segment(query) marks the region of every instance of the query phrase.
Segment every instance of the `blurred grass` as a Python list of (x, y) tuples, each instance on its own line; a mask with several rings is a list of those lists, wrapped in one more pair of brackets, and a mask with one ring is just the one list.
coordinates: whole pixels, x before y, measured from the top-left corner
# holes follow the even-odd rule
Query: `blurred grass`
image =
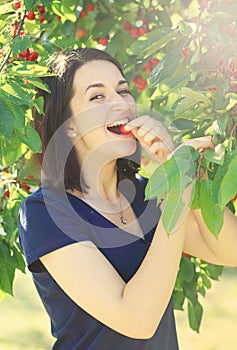
[[(204, 307), (204, 314), (200, 334), (193, 332), (188, 325), (186, 312), (175, 311), (176, 316), (180, 350), (235, 350), (237, 347), (237, 332), (236, 328), (237, 314), (237, 268), (226, 268), (220, 282), (213, 282), (213, 287), (207, 292), (207, 298), (200, 300)], [(14, 291), (15, 297), (6, 296), (5, 300), (0, 305), (0, 350), (49, 350), (53, 343), (53, 339), (50, 335), (50, 323), (35, 289), (33, 283), (29, 274), (25, 275), (19, 272), (16, 276)]]

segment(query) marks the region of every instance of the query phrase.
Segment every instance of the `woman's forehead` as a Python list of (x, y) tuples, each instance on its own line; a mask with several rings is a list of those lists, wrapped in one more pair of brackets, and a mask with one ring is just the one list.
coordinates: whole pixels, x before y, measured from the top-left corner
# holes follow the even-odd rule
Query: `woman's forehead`
[(105, 85), (109, 84), (113, 84), (120, 83), (118, 82), (125, 79), (117, 67), (112, 63), (108, 61), (96, 60), (98, 61), (92, 61), (85, 64), (76, 71), (73, 82), (74, 86), (80, 87), (85, 89), (91, 84), (98, 83), (102, 83)]

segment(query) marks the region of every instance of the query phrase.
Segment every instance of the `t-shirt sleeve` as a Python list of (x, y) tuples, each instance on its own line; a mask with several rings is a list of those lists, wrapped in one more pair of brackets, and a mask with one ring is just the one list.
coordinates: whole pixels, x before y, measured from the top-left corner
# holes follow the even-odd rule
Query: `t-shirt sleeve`
[(19, 212), (18, 221), (18, 228), (20, 244), (26, 259), (27, 264), (30, 269), (31, 264), (39, 260), (39, 258), (59, 248), (81, 241), (90, 240), (89, 233), (89, 228), (85, 221), (70, 208), (69, 211), (70, 203), (64, 203), (59, 199), (55, 199), (47, 205), (42, 195), (36, 194), (28, 197), (23, 203)]

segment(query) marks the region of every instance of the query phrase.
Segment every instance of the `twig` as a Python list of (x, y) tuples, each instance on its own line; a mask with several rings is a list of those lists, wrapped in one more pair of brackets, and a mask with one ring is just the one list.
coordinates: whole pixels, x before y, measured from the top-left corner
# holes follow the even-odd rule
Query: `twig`
[[(19, 36), (20, 34), (20, 32), (24, 23), (24, 21), (26, 14), (26, 10), (24, 10), (22, 17), (20, 21), (19, 26), (16, 33), (14, 37)], [(1, 73), (7, 63), (8, 60), (12, 52), (12, 50), (11, 48), (5, 57), (0, 68), (0, 73)]]
[(0, 172), (3, 172), (10, 168), (10, 167), (18, 162), (24, 158), (27, 153), (28, 153), (29, 149), (27, 149), (20, 157), (11, 163), (4, 167), (2, 167), (0, 168)]

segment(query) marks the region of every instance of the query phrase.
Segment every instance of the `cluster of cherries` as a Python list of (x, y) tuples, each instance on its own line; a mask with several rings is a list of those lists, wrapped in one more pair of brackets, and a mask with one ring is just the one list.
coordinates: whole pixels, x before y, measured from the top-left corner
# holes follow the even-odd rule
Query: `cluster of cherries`
[[(27, 183), (27, 181), (22, 180), (24, 181), (20, 181), (19, 184), (20, 188), (21, 188), (27, 192), (29, 192), (31, 188)], [(10, 197), (10, 193), (9, 189), (6, 189), (4, 192), (4, 196), (5, 198), (9, 198)], [(32, 175), (27, 175), (25, 178), (25, 180), (30, 180), (35, 180), (34, 176)], [(6, 172), (4, 173), (9, 173), (8, 169), (4, 171)]]
[[(38, 8), (39, 14), (39, 23), (43, 23), (45, 19), (44, 15), (45, 11), (45, 7), (44, 5), (40, 5), (36, 8)], [(36, 19), (35, 13), (34, 11), (30, 11), (26, 14), (26, 18), (31, 21)], [(16, 10), (20, 9), (22, 5), (22, 1), (18, 1), (12, 4), (15, 9)]]
[[(95, 6), (94, 4), (87, 4), (86, 7), (86, 9), (82, 9), (80, 13), (80, 18), (86, 18), (88, 15), (88, 13), (94, 12)], [(97, 43), (103, 46), (107, 46), (107, 45), (109, 41), (109, 35), (105, 36), (107, 37), (101, 37), (96, 39)], [(87, 30), (84, 28), (79, 28), (77, 31), (77, 33), (78, 37), (82, 38), (87, 36), (88, 34)]]
[[(28, 48), (23, 51), (19, 53), (19, 57), (23, 60), (32, 61), (36, 61), (38, 57), (38, 52), (34, 51), (32, 51)], [(43, 5), (38, 5), (37, 8), (38, 8), (39, 16), (39, 22), (40, 24), (44, 22), (45, 18), (44, 16), (45, 10), (45, 6)], [(25, 17), (30, 21), (32, 21), (36, 19), (36, 16), (34, 11), (32, 10), (28, 12)], [(22, 6), (22, 1), (16, 1), (18, 2), (14, 2), (13, 5), (14, 8), (17, 12)], [(19, 28), (19, 24), (17, 22), (14, 26), (14, 29), (13, 36), (16, 36), (18, 33)], [(24, 35), (25, 33), (22, 29), (19, 33), (19, 35)]]
[(144, 35), (148, 33), (148, 29), (146, 27), (146, 20), (144, 17), (142, 20), (144, 26), (140, 27), (132, 26), (132, 25), (127, 19), (124, 23), (124, 29), (128, 31), (129, 32), (131, 36), (135, 37), (139, 37)]
[(27, 49), (19, 53), (20, 58), (23, 60), (32, 61), (36, 61), (38, 57), (38, 52), (34, 51), (30, 51), (30, 50), (28, 47)]
[[(144, 79), (141, 74), (137, 75), (132, 79), (132, 81), (136, 86), (138, 91), (141, 92), (147, 87), (147, 79)], [(156, 58), (153, 58), (145, 64), (143, 68), (143, 69), (145, 72), (150, 74), (154, 67), (158, 65), (160, 61), (160, 60)]]

